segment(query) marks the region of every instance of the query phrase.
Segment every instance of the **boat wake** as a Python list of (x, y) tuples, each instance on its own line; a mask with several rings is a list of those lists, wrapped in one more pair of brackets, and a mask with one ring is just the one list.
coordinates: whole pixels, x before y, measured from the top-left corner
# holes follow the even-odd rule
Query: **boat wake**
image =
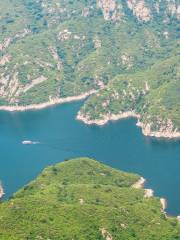
[(40, 142), (38, 141), (25, 140), (21, 142), (23, 143), (21, 144), (26, 145), (33, 145), (40, 144)]

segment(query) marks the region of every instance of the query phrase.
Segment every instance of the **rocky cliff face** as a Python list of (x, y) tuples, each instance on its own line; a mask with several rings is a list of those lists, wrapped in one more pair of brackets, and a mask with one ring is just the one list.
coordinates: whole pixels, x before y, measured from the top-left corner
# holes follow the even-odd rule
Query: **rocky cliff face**
[(146, 4), (144, 0), (127, 0), (127, 4), (129, 8), (133, 13), (134, 17), (135, 15), (139, 21), (143, 21), (147, 22), (151, 20), (152, 16), (151, 13), (151, 9), (146, 6)]
[(39, 8), (41, 8), (41, 13), (47, 13), (48, 17), (48, 22), (50, 26), (55, 24), (64, 19), (69, 19), (73, 16), (81, 15), (84, 17), (88, 17), (94, 14), (97, 9), (101, 9), (101, 11), (105, 20), (118, 21), (118, 20), (127, 19), (127, 15), (129, 11), (138, 21), (148, 22), (153, 20), (154, 18), (159, 17), (166, 21), (171, 19), (172, 17), (178, 19), (180, 18), (180, 5), (179, 0), (165, 0), (163, 1), (159, 0), (155, 1), (147, 0), (110, 0), (82, 1), (79, 4), (78, 1), (75, 1), (69, 5), (67, 1), (60, 1), (54, 0), (50, 2), (46, 0), (36, 1)]
[(139, 21), (148, 22), (153, 20), (153, 18), (159, 16), (164, 17), (164, 21), (168, 21), (173, 17), (179, 20), (180, 16), (180, 3), (177, 2), (179, 1), (173, 0), (158, 1), (140, 0), (128, 0), (124, 1), (112, 0), (104, 1), (106, 0), (97, 0), (97, 6), (102, 9), (103, 15), (105, 20), (114, 20), (112, 21), (122, 20), (123, 16), (127, 17), (125, 13), (127, 12), (127, 9), (129, 9), (135, 18)]
[(122, 16), (124, 15), (123, 12), (123, 8), (121, 4), (122, 3), (119, 3), (114, 0), (98, 0), (97, 2), (97, 6), (102, 10), (103, 14), (105, 20), (112, 20), (114, 21), (121, 20)]

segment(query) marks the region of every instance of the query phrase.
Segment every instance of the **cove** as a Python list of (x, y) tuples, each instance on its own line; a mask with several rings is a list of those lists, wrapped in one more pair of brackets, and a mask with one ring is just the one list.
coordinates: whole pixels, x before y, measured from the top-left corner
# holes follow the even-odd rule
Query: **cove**
[[(75, 120), (75, 116), (83, 102), (77, 102), (51, 107), (43, 110), (22, 112), (0, 112), (0, 178), (3, 184), (6, 195), (5, 199), (9, 198), (13, 193), (33, 179), (47, 166), (64, 160), (70, 158), (87, 156), (98, 160), (112, 167), (126, 171), (138, 173), (147, 179), (146, 187), (151, 188), (155, 191), (156, 196), (167, 198), (168, 205), (167, 212), (172, 215), (180, 215), (180, 192), (179, 188), (180, 184), (180, 141), (168, 141), (149, 138), (142, 135), (141, 129), (136, 127), (136, 119), (131, 119), (115, 122), (111, 122), (103, 127), (91, 126), (87, 126), (81, 122)], [(21, 141), (27, 140), (40, 141), (40, 144), (32, 145), (23, 145)]]

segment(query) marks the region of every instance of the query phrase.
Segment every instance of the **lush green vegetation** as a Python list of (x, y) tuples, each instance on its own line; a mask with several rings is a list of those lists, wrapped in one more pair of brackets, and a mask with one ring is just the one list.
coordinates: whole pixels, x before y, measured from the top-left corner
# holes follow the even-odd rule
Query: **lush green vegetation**
[(111, 235), (112, 239), (131, 240), (171, 240), (180, 239), (180, 225), (174, 218), (166, 217), (160, 210), (160, 202), (158, 198), (144, 198), (144, 189), (135, 189), (130, 186), (139, 179), (138, 175), (126, 173), (113, 169), (91, 159), (82, 158), (67, 161), (47, 168), (43, 171), (37, 179), (26, 186), (18, 192), (8, 201), (0, 204), (0, 239), (5, 240), (23, 240), (28, 239), (32, 240), (39, 239), (65, 240), (74, 239), (90, 240), (105, 239), (102, 235), (102, 229), (104, 229)]
[[(36, 0), (9, 0), (5, 1), (0, 0), (1, 9), (0, 24), (0, 44), (8, 43), (0, 52), (0, 105), (25, 105), (42, 103), (54, 98), (78, 95), (92, 89), (98, 89), (105, 84), (106, 89), (99, 92), (97, 96), (91, 98), (82, 110), (83, 115), (100, 119), (106, 114), (118, 113), (122, 111), (132, 110), (142, 114), (142, 122), (147, 123), (152, 123), (152, 129), (157, 130), (171, 119), (174, 129), (180, 129), (179, 99), (179, 56), (179, 49), (178, 40), (179, 36), (178, 9), (179, 1), (156, 1), (144, 0), (144, 6), (150, 17), (147, 21), (141, 19), (143, 9), (137, 14), (128, 7), (127, 1), (117, 0), (108, 1), (107, 6), (103, 0), (74, 1), (60, 0)], [(143, 92), (146, 81), (150, 87), (149, 91)], [(112, 91), (120, 96), (119, 100), (112, 97)], [(113, 2), (118, 6), (110, 12)], [(36, 79), (42, 78), (46, 80), (40, 82)], [(110, 104), (103, 103), (109, 98)], [(124, 91), (128, 92), (127, 96), (122, 95)], [(113, 18), (116, 11), (120, 13)], [(108, 13), (109, 7), (109, 18), (104, 15)], [(8, 56), (8, 60), (3, 59)]]
[[(160, 61), (151, 67), (144, 71), (139, 71), (133, 74), (125, 74), (119, 75), (114, 78), (108, 83), (107, 87), (99, 92), (98, 95), (92, 96), (81, 109), (82, 114), (89, 116), (89, 119), (100, 119), (110, 114), (118, 114), (121, 112), (132, 111), (141, 114), (141, 121), (145, 123), (152, 123), (152, 129), (156, 131), (161, 127), (163, 120), (170, 119), (172, 120), (178, 130), (180, 130), (180, 125), (179, 84), (179, 64), (180, 58), (176, 56), (163, 61)], [(101, 107), (105, 104), (106, 107)]]

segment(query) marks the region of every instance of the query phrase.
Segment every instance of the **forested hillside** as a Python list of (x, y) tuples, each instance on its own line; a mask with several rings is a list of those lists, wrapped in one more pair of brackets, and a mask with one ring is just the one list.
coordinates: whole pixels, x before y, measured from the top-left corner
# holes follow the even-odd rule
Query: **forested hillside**
[(5, 106), (24, 106), (42, 103), (71, 96), (77, 96), (93, 89), (99, 91), (87, 101), (81, 110), (81, 116), (91, 121), (104, 119), (113, 114), (119, 114), (130, 111), (140, 114), (140, 125), (146, 130), (175, 133), (180, 131), (179, 82), (179, 36), (180, 0), (166, 0), (162, 1), (148, 0), (89, 0), (85, 1), (55, 0), (51, 1), (45, 0), (0, 0), (0, 105)]
[(171, 240), (180, 239), (180, 226), (177, 220), (171, 217), (167, 217), (162, 210), (159, 198), (148, 197), (145, 190), (136, 188), (134, 184), (141, 178), (138, 175), (126, 173), (113, 169), (91, 159), (82, 158), (67, 161), (47, 168), (42, 172), (38, 178), (26, 186), (18, 192), (8, 201), (0, 204), (0, 239), (5, 240), (45, 240), (49, 239), (54, 240), (139, 240)]

